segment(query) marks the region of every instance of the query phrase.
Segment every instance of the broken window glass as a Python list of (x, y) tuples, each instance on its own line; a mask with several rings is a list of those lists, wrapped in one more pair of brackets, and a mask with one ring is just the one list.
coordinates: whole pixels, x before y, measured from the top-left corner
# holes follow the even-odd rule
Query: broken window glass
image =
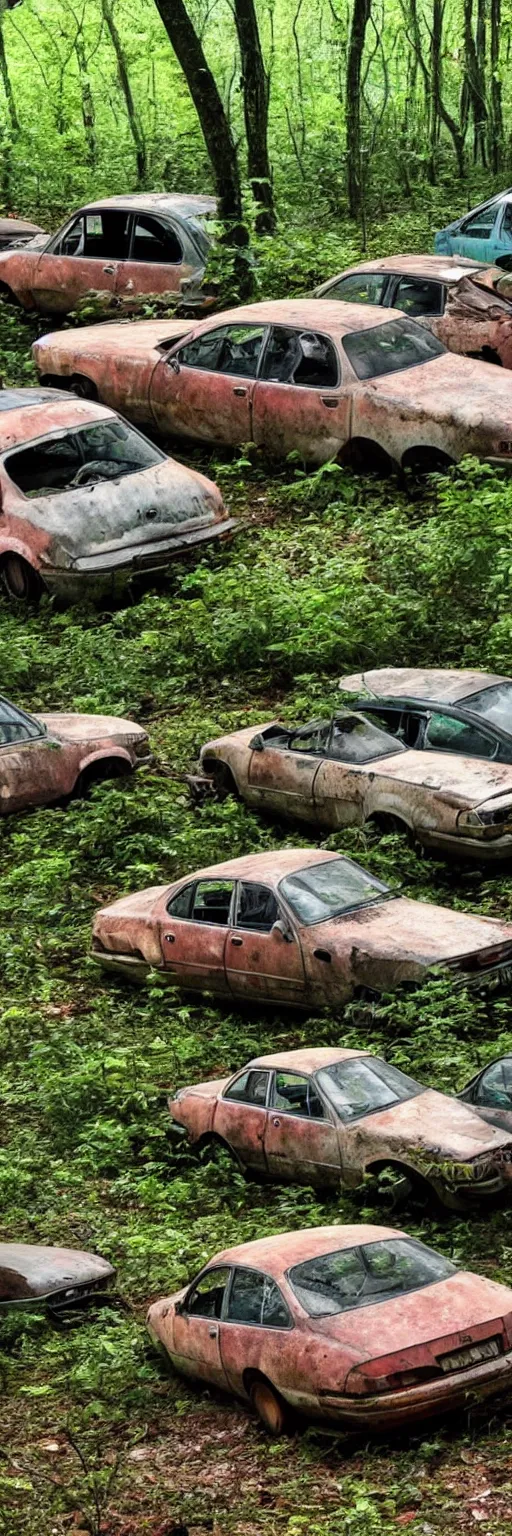
[(408, 319), (400, 320), (389, 319), (381, 325), (362, 331), (346, 334), (343, 339), (343, 347), (358, 379), (365, 379), (411, 368), (433, 360), (446, 352), (444, 345), (426, 329)]
[(402, 277), (399, 282), (391, 299), (391, 307), (403, 311), (406, 315), (419, 316), (437, 316), (443, 313), (444, 303), (444, 290), (440, 283), (415, 277)]
[(333, 721), (331, 735), (327, 752), (328, 758), (337, 760), (350, 764), (360, 764), (405, 750), (402, 743), (365, 718), (354, 714), (341, 717)]
[(306, 387), (334, 389), (338, 384), (339, 370), (335, 348), (329, 339), (316, 333), (277, 326), (272, 328), (262, 363), (261, 376), (269, 382), (287, 382)]
[(512, 1110), (512, 1057), (508, 1056), (492, 1064), (482, 1075), (471, 1098), (473, 1102), (487, 1106), (498, 1107), (508, 1110)]
[(126, 475), (150, 468), (165, 461), (165, 456), (131, 426), (112, 417), (74, 431), (60, 432), (29, 447), (14, 452), (5, 459), (6, 470), (14, 483), (27, 497), (53, 494), (57, 491), (71, 490), (103, 480), (116, 480)]
[(343, 1122), (349, 1122), (401, 1103), (424, 1092), (423, 1088), (411, 1078), (383, 1060), (361, 1056), (336, 1063), (330, 1067), (321, 1069), (317, 1074), (318, 1082)]
[(270, 932), (279, 915), (279, 911), (277, 901), (273, 891), (266, 886), (250, 882), (242, 882), (239, 892), (236, 919), (236, 927), (263, 932)]
[(228, 925), (234, 887), (234, 880), (212, 880), (200, 880), (196, 884), (191, 916), (194, 921), (218, 925)]
[(393, 892), (383, 883), (349, 860), (341, 858), (323, 862), (295, 872), (281, 881), (279, 889), (300, 921), (306, 924), (314, 924), (340, 915), (344, 912), (393, 896)]
[(390, 282), (389, 273), (360, 273), (356, 272), (341, 278), (336, 282), (325, 292), (318, 296), (324, 299), (356, 303), (365, 303), (377, 305), (382, 304), (384, 292)]
[(272, 1100), (272, 1105), (280, 1111), (305, 1118), (322, 1119), (326, 1118), (324, 1107), (312, 1079), (304, 1075), (293, 1072), (276, 1071), (274, 1081)]
[(223, 1301), (227, 1283), (230, 1275), (230, 1268), (216, 1268), (206, 1272), (188, 1294), (185, 1303), (185, 1311), (194, 1316), (220, 1319)]
[(289, 1281), (302, 1307), (312, 1318), (331, 1315), (356, 1307), (370, 1305), (449, 1278), (455, 1273), (455, 1267), (440, 1254), (434, 1252), (421, 1243), (409, 1238), (392, 1238), (321, 1255), (293, 1267), (288, 1274)]
[(472, 694), (464, 699), (464, 707), (477, 714), (483, 719), (489, 721), (502, 729), (512, 731), (512, 682), (505, 682), (489, 687)]
[(289, 1327), (291, 1323), (290, 1315), (276, 1283), (268, 1276), (259, 1272), (241, 1268), (235, 1269), (229, 1295), (226, 1316), (228, 1320), (257, 1326), (276, 1327)]
[(498, 744), (496, 740), (480, 731), (470, 723), (443, 714), (432, 714), (426, 726), (424, 741), (425, 747), (434, 750), (450, 751), (469, 756), (491, 759), (497, 754)]
[(216, 366), (218, 372), (244, 377), (255, 378), (264, 335), (264, 327), (251, 325), (237, 325), (226, 328), (223, 344)]

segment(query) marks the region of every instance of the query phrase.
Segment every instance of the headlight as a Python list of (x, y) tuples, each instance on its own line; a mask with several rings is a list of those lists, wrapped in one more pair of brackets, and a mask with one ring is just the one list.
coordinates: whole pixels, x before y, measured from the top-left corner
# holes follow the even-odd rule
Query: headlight
[(133, 743), (133, 749), (135, 757), (147, 757), (149, 750), (149, 737), (145, 734), (141, 737), (137, 737)]
[(460, 812), (457, 818), (457, 826), (464, 827), (498, 826), (512, 820), (512, 801), (508, 800), (505, 804), (502, 802), (494, 808), (482, 809)]

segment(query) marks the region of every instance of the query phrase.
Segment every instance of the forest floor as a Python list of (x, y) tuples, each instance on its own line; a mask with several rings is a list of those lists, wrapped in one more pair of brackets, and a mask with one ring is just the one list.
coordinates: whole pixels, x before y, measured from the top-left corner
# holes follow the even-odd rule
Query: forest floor
[[(193, 765), (203, 739), (274, 715), (299, 721), (336, 705), (338, 675), (379, 661), (481, 664), (511, 673), (510, 592), (512, 487), (473, 465), (412, 497), (402, 488), (330, 469), (308, 478), (297, 464), (274, 470), (250, 452), (236, 457), (195, 454), (192, 459), (218, 480), (241, 526), (231, 545), (115, 610), (56, 610), (47, 602), (23, 619), (0, 598), (2, 690), (22, 705), (130, 714), (147, 726), (156, 754), (156, 765), (122, 787), (105, 784), (66, 811), (43, 810), (5, 822), (0, 845), (0, 1238), (73, 1245), (101, 1252), (116, 1265), (123, 1308), (111, 1303), (67, 1331), (53, 1331), (43, 1316), (5, 1318), (0, 1335), (0, 1536), (171, 1536), (251, 1536), (385, 1536), (403, 1527), (420, 1536), (498, 1536), (512, 1529), (512, 1403), (502, 1402), (397, 1439), (375, 1440), (314, 1426), (272, 1443), (241, 1405), (166, 1375), (147, 1340), (143, 1321), (149, 1300), (177, 1289), (218, 1249), (265, 1233), (340, 1220), (383, 1220), (377, 1190), (323, 1200), (310, 1189), (255, 1185), (223, 1166), (200, 1163), (169, 1138), (166, 1093), (184, 1082), (224, 1075), (263, 1049), (308, 1042), (368, 1046), (437, 1087), (456, 1092), (484, 1062), (512, 1047), (512, 1010), (508, 997), (486, 1004), (435, 980), (416, 997), (388, 999), (365, 1017), (351, 1009), (314, 1018), (224, 1007), (162, 990), (156, 978), (139, 991), (98, 974), (88, 954), (92, 914), (118, 893), (172, 880), (187, 871), (244, 851), (321, 841), (309, 832), (261, 819), (233, 799), (193, 807), (181, 782), (167, 774)], [(511, 876), (424, 860), (397, 837), (352, 829), (321, 842), (346, 851), (411, 896), (512, 919)], [(512, 1282), (512, 1224), (508, 1210), (462, 1219), (404, 1212), (404, 1225), (456, 1261), (504, 1282)], [(27, 349), (34, 327), (7, 312), (0, 320), (0, 348), (5, 382), (31, 382)]]

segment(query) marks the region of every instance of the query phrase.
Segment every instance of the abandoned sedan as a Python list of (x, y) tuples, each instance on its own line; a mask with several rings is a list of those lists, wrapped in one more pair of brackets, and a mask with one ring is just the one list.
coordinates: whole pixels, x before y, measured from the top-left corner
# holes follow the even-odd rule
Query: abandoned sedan
[(108, 1289), (115, 1273), (111, 1263), (96, 1255), (79, 1250), (3, 1241), (0, 1245), (0, 1319), (4, 1310), (40, 1310), (45, 1307), (49, 1314), (57, 1316), (71, 1307), (87, 1304), (89, 1300), (99, 1298)]
[(19, 601), (37, 601), (44, 592), (69, 600), (113, 594), (135, 578), (168, 569), (176, 558), (233, 529), (215, 484), (165, 455), (130, 425), (105, 407), (57, 391), (41, 389), (0, 389), (0, 578), (9, 597)]
[(210, 991), (221, 996), (310, 1007), (341, 1003), (362, 992), (383, 992), (404, 984), (421, 983), (433, 967), (442, 968), (458, 983), (483, 988), (510, 985), (512, 978), (512, 925), (403, 898), (351, 860), (323, 850), (287, 849), (238, 858), (196, 872), (170, 886), (147, 890), (115, 902), (95, 915), (92, 956), (105, 968), (138, 981), (153, 967), (179, 986)]
[(166, 323), (152, 321), (50, 334), (34, 344), (33, 353), (41, 382), (55, 384), (70, 377), (79, 380), (79, 388), (161, 431), (200, 441), (237, 445), (250, 441), (279, 457), (297, 451), (305, 462), (322, 463), (336, 458), (355, 467), (387, 471), (398, 466), (420, 472), (442, 469), (470, 452), (497, 464), (512, 464), (512, 402), (508, 375), (486, 363), (451, 354), (428, 329), (399, 311), (375, 306), (313, 299), (259, 303), (225, 312), (198, 325), (179, 341)]
[(512, 1177), (512, 1141), (503, 1132), (484, 1124), (478, 1114), (457, 1100), (423, 1086), (387, 1062), (362, 1051), (318, 1047), (257, 1057), (232, 1078), (184, 1087), (168, 1102), (172, 1120), (187, 1131), (195, 1147), (227, 1146), (242, 1167), (274, 1179), (310, 1185), (360, 1187), (366, 1175), (391, 1170), (405, 1180), (404, 1191), (437, 1198), (450, 1209), (464, 1209), (507, 1188)]
[(251, 1405), (271, 1434), (283, 1433), (291, 1409), (308, 1416), (382, 1431), (464, 1407), (510, 1388), (512, 1381), (512, 1290), (469, 1271), (458, 1271), (445, 1257), (398, 1230), (372, 1225), (335, 1225), (265, 1237), (218, 1253), (191, 1283), (174, 1296), (154, 1302), (146, 1317), (150, 1335), (178, 1372), (232, 1393)]
[(113, 197), (90, 204), (76, 212), (52, 237), (0, 255), (0, 293), (17, 301), (27, 310), (35, 309), (45, 314), (63, 315), (70, 312), (81, 298), (92, 291), (107, 292), (119, 299), (126, 295), (176, 293), (183, 287), (185, 294), (192, 278), (195, 304), (211, 241), (207, 229), (208, 221), (215, 217), (216, 201), (208, 196), (142, 193)]
[(147, 734), (138, 724), (122, 718), (59, 713), (31, 716), (0, 697), (0, 816), (35, 806), (57, 803), (73, 794), (84, 794), (94, 782), (108, 778), (118, 778), (152, 761)]
[(374, 821), (382, 830), (407, 831), (421, 846), (449, 854), (457, 854), (487, 861), (509, 858), (512, 852), (512, 765), (482, 761), (454, 753), (414, 751), (360, 713), (339, 710), (330, 720), (315, 720), (300, 729), (273, 722), (257, 729), (249, 727), (205, 744), (201, 752), (202, 770), (220, 790), (237, 793), (250, 805), (291, 818), (335, 828)]
[(505, 1055), (484, 1068), (476, 1075), (459, 1095), (461, 1101), (469, 1103), (482, 1118), (491, 1124), (495, 1125), (512, 1134), (512, 1055)]
[(501, 269), (476, 264), (461, 257), (444, 256), (398, 255), (368, 262), (346, 270), (317, 289), (314, 297), (347, 302), (378, 305), (400, 311), (420, 321), (453, 352), (512, 368), (512, 294)]
[(473, 670), (396, 668), (382, 668), (342, 677), (339, 686), (341, 692), (359, 695), (354, 701), (354, 707), (377, 725), (415, 750), (442, 751), (512, 764), (512, 678)]

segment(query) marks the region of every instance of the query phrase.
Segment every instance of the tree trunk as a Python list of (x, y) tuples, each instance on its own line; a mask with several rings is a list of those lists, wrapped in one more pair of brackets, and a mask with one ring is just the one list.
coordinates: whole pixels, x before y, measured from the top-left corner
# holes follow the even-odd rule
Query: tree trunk
[(370, 18), (372, 0), (354, 0), (350, 29), (348, 49), (346, 77), (346, 140), (347, 162), (347, 190), (350, 215), (355, 218), (360, 214), (362, 205), (363, 185), (360, 100), (361, 96), (361, 72), (367, 26)]
[(80, 80), (82, 107), (82, 115), (87, 151), (87, 163), (92, 167), (96, 166), (97, 156), (97, 147), (95, 129), (95, 116), (94, 103), (88, 71), (86, 54), (82, 35), (80, 31), (75, 38), (75, 48)]
[(114, 15), (112, 0), (101, 0), (102, 13), (116, 55), (119, 83), (124, 97), (127, 113), (136, 153), (137, 179), (139, 184), (144, 183), (147, 176), (147, 154), (145, 141), (140, 122), (135, 107), (130, 83), (126, 58)]
[(499, 75), (500, 52), (501, 0), (490, 0), (490, 68), (491, 72), (490, 95), (490, 124), (489, 149), (492, 169), (496, 173), (500, 171), (503, 151), (504, 135), (502, 100), (502, 87)]
[(248, 158), (248, 173), (254, 199), (259, 208), (256, 217), (256, 228), (259, 233), (273, 233), (276, 224), (271, 171), (268, 150), (268, 129), (269, 83), (263, 59), (257, 17), (254, 0), (234, 0), (235, 19), (241, 55), (243, 99)]
[(3, 20), (6, 7), (5, 3), (0, 3), (0, 72), (5, 93), (10, 122), (13, 133), (19, 133), (20, 129), (20, 122), (18, 117), (15, 99), (9, 72), (3, 32)]
[[(485, 97), (485, 59), (480, 59), (473, 34), (473, 0), (464, 0), (464, 88), (469, 108), (472, 114), (474, 127), (474, 158), (476, 162), (480, 154), (483, 166), (487, 166), (486, 140), (485, 138), (488, 115)], [(482, 31), (482, 0), (478, 0), (478, 29), (480, 36)]]

